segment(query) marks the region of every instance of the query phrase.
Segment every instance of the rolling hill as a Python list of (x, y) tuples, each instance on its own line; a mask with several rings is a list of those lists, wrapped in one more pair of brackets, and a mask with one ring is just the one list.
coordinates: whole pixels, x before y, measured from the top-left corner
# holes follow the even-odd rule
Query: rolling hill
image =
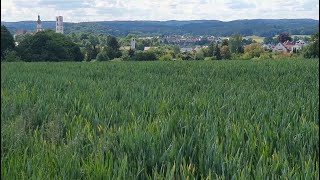
[[(309, 19), (253, 19), (249, 20), (236, 20), (227, 22), (215, 20), (201, 20), (179, 21), (172, 20), (170, 21), (108, 21), (86, 22), (75, 23), (65, 22), (65, 33), (70, 33), (74, 32), (77, 33), (82, 32), (102, 34), (108, 34), (116, 36), (125, 36), (129, 34), (136, 34), (142, 36), (169, 35), (175, 34), (176, 35), (205, 35), (228, 36), (239, 33), (245, 36), (252, 36), (252, 35), (265, 37), (268, 36), (273, 36), (282, 32), (288, 32), (291, 34), (300, 35), (308, 35), (312, 34), (319, 29), (319, 20)], [(36, 25), (35, 21), (21, 21), (19, 22), (1, 22), (1, 25), (5, 25), (13, 34), (16, 30), (23, 29), (34, 32)], [(55, 21), (43, 21), (43, 27), (46, 29), (55, 29)]]

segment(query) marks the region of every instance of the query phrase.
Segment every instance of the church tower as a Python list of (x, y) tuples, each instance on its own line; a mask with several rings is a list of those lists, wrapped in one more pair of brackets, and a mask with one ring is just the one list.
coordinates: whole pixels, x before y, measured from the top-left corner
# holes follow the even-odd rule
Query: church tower
[(131, 44), (130, 42), (131, 46), (130, 49), (133, 50), (135, 50), (135, 46), (136, 42), (135, 38), (131, 38)]
[(63, 16), (57, 16), (56, 19), (56, 33), (60, 33), (63, 34)]
[(37, 25), (36, 32), (38, 32), (43, 31), (41, 19), (40, 21), (40, 15), (38, 15)]

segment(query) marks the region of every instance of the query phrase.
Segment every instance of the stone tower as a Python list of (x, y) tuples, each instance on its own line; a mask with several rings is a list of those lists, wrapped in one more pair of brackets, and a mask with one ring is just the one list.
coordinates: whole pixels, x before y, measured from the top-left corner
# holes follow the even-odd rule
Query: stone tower
[(56, 33), (60, 33), (63, 34), (63, 16), (57, 16), (56, 19)]
[(135, 46), (136, 42), (135, 38), (131, 38), (131, 44), (130, 48), (131, 50), (135, 50)]
[(41, 19), (40, 21), (40, 15), (38, 15), (37, 25), (36, 32), (38, 32), (43, 31)]

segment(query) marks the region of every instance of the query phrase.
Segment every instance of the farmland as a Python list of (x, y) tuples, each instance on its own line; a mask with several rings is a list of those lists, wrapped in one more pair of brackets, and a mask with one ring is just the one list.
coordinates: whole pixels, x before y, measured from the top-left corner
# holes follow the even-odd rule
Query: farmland
[(268, 178), (315, 179), (319, 176), (319, 60), (229, 61), (147, 62), (41, 63), (1, 63), (1, 178), (8, 179), (182, 179), (188, 178), (217, 179), (264, 179)]

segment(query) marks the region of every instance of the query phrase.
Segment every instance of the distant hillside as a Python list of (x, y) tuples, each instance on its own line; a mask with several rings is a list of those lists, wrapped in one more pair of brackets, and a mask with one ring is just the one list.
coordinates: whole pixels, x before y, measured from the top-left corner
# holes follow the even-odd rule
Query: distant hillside
[[(238, 20), (226, 22), (214, 20), (202, 20), (180, 21), (105, 21), (93, 22), (71, 23), (65, 23), (65, 33), (77, 32), (86, 32), (108, 34), (116, 36), (125, 36), (128, 34), (135, 34), (143, 36), (164, 35), (169, 35), (173, 34), (180, 35), (188, 34), (193, 35), (205, 35), (228, 36), (237, 33), (247, 36), (255, 35), (264, 37), (277, 35), (282, 32), (288, 32), (291, 34), (300, 35), (309, 35), (314, 33), (319, 28), (319, 20), (307, 19), (255, 19), (253, 20)], [(23, 21), (19, 22), (0, 22), (7, 26), (10, 31), (14, 33), (17, 29), (24, 29), (28, 31), (34, 31), (36, 26), (35, 21)], [(46, 29), (55, 29), (55, 21), (44, 21), (42, 26)]]

